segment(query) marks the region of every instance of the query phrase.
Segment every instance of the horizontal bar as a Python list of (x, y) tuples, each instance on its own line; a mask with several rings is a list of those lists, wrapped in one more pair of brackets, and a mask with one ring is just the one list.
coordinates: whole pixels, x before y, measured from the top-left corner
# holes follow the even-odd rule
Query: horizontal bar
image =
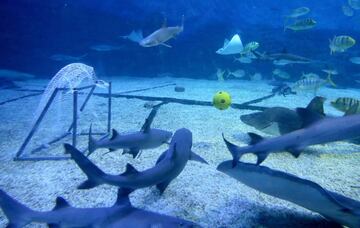
[(12, 160), (17, 161), (43, 161), (56, 160), (54, 161), (63, 160), (68, 160), (72, 158), (69, 156), (65, 156), (59, 157), (61, 156), (57, 157), (53, 156), (54, 157), (16, 157)]

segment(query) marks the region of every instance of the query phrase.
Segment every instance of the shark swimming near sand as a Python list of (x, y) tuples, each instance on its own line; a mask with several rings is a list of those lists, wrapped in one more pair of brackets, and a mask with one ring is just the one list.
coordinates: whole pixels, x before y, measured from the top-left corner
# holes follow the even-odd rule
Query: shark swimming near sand
[(139, 154), (140, 150), (147, 149), (155, 148), (160, 146), (165, 143), (171, 138), (172, 134), (171, 132), (159, 129), (150, 128), (154, 118), (156, 115), (159, 108), (163, 103), (154, 106), (152, 110), (147, 118), (140, 131), (128, 134), (119, 134), (114, 128), (113, 130), (111, 138), (106, 138), (96, 141), (92, 136), (92, 129), (90, 126), (89, 135), (89, 143), (88, 147), (89, 151), (89, 155), (93, 153), (96, 149), (101, 148), (108, 148), (111, 152), (120, 149), (124, 149), (123, 154), (129, 153), (135, 158)]
[(207, 162), (198, 155), (191, 151), (192, 143), (192, 133), (184, 128), (176, 131), (170, 143), (169, 149), (162, 154), (157, 161), (155, 166), (143, 171), (139, 171), (129, 164), (126, 165), (126, 171), (119, 175), (114, 175), (106, 174), (90, 161), (88, 158), (75, 148), (68, 144), (64, 145), (66, 153), (70, 153), (71, 157), (87, 176), (88, 180), (82, 183), (78, 188), (81, 189), (87, 189), (95, 187), (102, 184), (108, 184), (124, 188), (135, 189), (147, 187), (155, 185), (161, 193), (163, 193), (172, 180), (176, 178), (183, 170), (189, 160), (193, 160), (205, 163)]
[(267, 167), (241, 162), (236, 162), (236, 166), (233, 168), (233, 161), (223, 161), (217, 168), (217, 170), (224, 173), (250, 187), (263, 193), (294, 203), (307, 209), (318, 213), (327, 219), (348, 227), (360, 227), (360, 202), (323, 188), (318, 184), (281, 171), (271, 169)]
[(121, 36), (122, 38), (131, 40), (131, 41), (139, 43), (140, 46), (145, 47), (152, 47), (160, 45), (171, 48), (171, 47), (173, 47), (166, 43), (169, 40), (175, 37), (181, 33), (184, 29), (184, 14), (182, 17), (182, 21), (181, 26), (168, 27), (167, 24), (167, 20), (165, 17), (162, 27), (149, 35), (147, 37), (143, 38), (142, 32), (141, 30), (133, 31), (128, 35), (124, 36)]
[(277, 137), (265, 139), (262, 137), (254, 133), (248, 133), (251, 139), (250, 146), (239, 147), (231, 143), (222, 136), (229, 150), (233, 156), (233, 165), (235, 166), (237, 162), (244, 154), (251, 153), (255, 154), (257, 157), (257, 165), (261, 164), (271, 152), (277, 152), (286, 151), (290, 153), (295, 157), (298, 157), (305, 148), (312, 145), (323, 144), (331, 142), (355, 139), (360, 137), (360, 114), (353, 115), (349, 115), (341, 117), (324, 118), (318, 114), (310, 111), (304, 108), (298, 108), (297, 113), (305, 120), (315, 123), (303, 128)]
[(0, 190), (0, 206), (10, 222), (7, 227), (21, 228), (31, 223), (44, 223), (51, 227), (57, 228), (78, 227), (109, 228), (128, 227), (146, 228), (151, 227), (201, 227), (193, 222), (170, 216), (160, 214), (133, 207), (129, 199), (130, 190), (126, 189), (119, 189), (117, 199), (115, 203), (112, 207), (94, 208), (80, 208), (72, 207), (63, 197), (57, 197), (54, 209), (50, 211), (36, 211), (27, 207), (10, 196), (2, 190)]
[(315, 61), (308, 58), (292, 54), (285, 51), (280, 53), (276, 53), (268, 54), (266, 53), (262, 54), (256, 51), (253, 51), (253, 54), (259, 59), (264, 60), (268, 60), (273, 61), (273, 64), (282, 66), (290, 64), (309, 64), (315, 62)]

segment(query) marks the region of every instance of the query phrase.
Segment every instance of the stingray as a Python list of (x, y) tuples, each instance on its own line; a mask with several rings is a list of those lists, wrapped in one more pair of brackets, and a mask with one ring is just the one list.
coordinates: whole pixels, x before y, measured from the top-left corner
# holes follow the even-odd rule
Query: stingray
[(219, 54), (223, 55), (238, 54), (244, 49), (242, 42), (239, 35), (237, 34), (235, 34), (230, 41), (226, 39), (225, 39), (223, 47), (217, 50), (216, 53)]
[(223, 162), (216, 168), (220, 171), (250, 187), (268, 195), (275, 197), (294, 203), (307, 209), (320, 214), (327, 219), (349, 227), (360, 227), (360, 202), (334, 192), (327, 190), (316, 183), (309, 180), (303, 179), (291, 174), (282, 171), (274, 170), (264, 166), (259, 166), (241, 162), (237, 162), (237, 164), (234, 168), (232, 164), (233, 160)]
[[(304, 119), (294, 110), (283, 107), (273, 107), (267, 109), (263, 111), (240, 116), (242, 122), (266, 133), (274, 135), (282, 135), (302, 128), (306, 125), (311, 124), (313, 120)], [(306, 108), (307, 109), (313, 112), (318, 113), (322, 116), (325, 116), (323, 106), (325, 99), (322, 97), (314, 97), (311, 101)]]

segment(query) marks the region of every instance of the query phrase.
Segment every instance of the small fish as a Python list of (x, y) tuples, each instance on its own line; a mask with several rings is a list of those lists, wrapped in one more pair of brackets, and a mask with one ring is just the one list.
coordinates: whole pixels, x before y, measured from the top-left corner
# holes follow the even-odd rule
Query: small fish
[(258, 81), (262, 80), (262, 74), (260, 73), (256, 73), (252, 75), (250, 75), (250, 79), (253, 81)]
[(244, 56), (242, 56), (238, 58), (234, 57), (234, 61), (237, 61), (243, 63), (248, 64), (252, 63), (252, 59), (250, 57)]
[(355, 64), (360, 64), (360, 57), (352, 57), (348, 60), (351, 60), (349, 61)]
[(228, 75), (228, 76), (231, 75), (235, 77), (236, 78), (243, 78), (245, 75), (245, 71), (241, 69), (238, 69), (238, 70), (231, 72), (232, 71), (227, 71), (229, 72)]
[(252, 51), (254, 51), (260, 46), (258, 42), (253, 41), (248, 43), (247, 43), (244, 48), (242, 52), (240, 52), (240, 54), (245, 55), (250, 54), (248, 53), (252, 53)]
[(123, 48), (120, 46), (116, 46), (105, 44), (100, 44), (98, 45), (94, 45), (90, 47), (90, 49), (95, 51), (102, 52), (107, 52), (117, 50), (119, 50)]
[(75, 56), (60, 54), (55, 54), (49, 57), (52, 60), (62, 62), (77, 62), (81, 60), (88, 55), (86, 54), (79, 56)]
[(308, 14), (310, 11), (311, 10), (307, 7), (300, 7), (295, 9), (291, 12), (292, 13), (286, 16), (288, 18), (297, 18), (304, 15)]
[(354, 14), (354, 10), (350, 7), (347, 5), (343, 5), (342, 8), (343, 13), (345, 16), (352, 17)]
[(298, 31), (311, 29), (316, 26), (316, 21), (310, 18), (306, 18), (306, 19), (297, 20), (296, 22), (290, 25), (286, 26), (285, 25), (284, 32), (286, 29), (290, 29), (294, 31)]
[(338, 75), (339, 74), (337, 70), (333, 69), (323, 69), (322, 71), (328, 74), (333, 75)]
[(272, 74), (280, 78), (285, 79), (290, 79), (291, 76), (286, 72), (282, 70), (278, 69), (275, 69), (275, 71), (274, 69), (272, 73), (274, 73)]
[(359, 10), (360, 8), (360, 0), (348, 0), (348, 3), (350, 7), (356, 10)]
[(332, 54), (338, 52), (344, 52), (348, 49), (356, 44), (356, 41), (352, 37), (344, 35), (340, 35), (342, 36), (333, 36), (335, 37), (331, 40), (329, 40), (330, 42), (329, 46), (330, 50), (330, 54)]
[(297, 90), (313, 90), (315, 94), (319, 88), (327, 84), (331, 84), (334, 87), (336, 87), (336, 84), (332, 81), (331, 76), (332, 75), (328, 75), (327, 79), (322, 79), (316, 74), (311, 73), (309, 74), (303, 74), (302, 78), (300, 80), (296, 81), (292, 89)]
[(348, 112), (349, 110), (353, 110), (352, 113), (353, 114), (360, 114), (360, 100), (352, 98), (346, 97), (340, 97), (342, 98), (337, 98), (336, 100), (331, 102), (331, 105), (338, 110), (344, 112)]

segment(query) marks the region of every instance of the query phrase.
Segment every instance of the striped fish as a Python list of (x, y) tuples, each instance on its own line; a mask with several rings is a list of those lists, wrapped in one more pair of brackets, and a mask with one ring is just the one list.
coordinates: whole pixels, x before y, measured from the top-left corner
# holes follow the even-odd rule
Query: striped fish
[(330, 47), (330, 54), (332, 54), (338, 52), (344, 52), (351, 47), (355, 45), (356, 41), (352, 37), (343, 35), (339, 36), (335, 36), (331, 41), (330, 39), (329, 49)]
[(360, 100), (352, 98), (346, 97), (342, 97), (337, 99), (336, 100), (331, 102), (331, 105), (338, 110), (343, 112), (347, 112), (350, 110), (352, 110), (352, 114), (360, 114)]
[(334, 87), (336, 87), (336, 84), (332, 81), (331, 76), (332, 75), (328, 75), (327, 79), (322, 79), (319, 77), (315, 77), (318, 75), (314, 74), (305, 74), (301, 79), (296, 82), (292, 88), (294, 90), (313, 90), (315, 94), (319, 88), (327, 84), (331, 84)]
[(303, 19), (299, 20), (292, 24), (287, 26), (285, 26), (284, 31), (287, 29), (290, 29), (294, 31), (307, 30), (312, 28), (315, 27), (316, 23), (316, 21), (310, 18), (305, 18), (307, 19)]

